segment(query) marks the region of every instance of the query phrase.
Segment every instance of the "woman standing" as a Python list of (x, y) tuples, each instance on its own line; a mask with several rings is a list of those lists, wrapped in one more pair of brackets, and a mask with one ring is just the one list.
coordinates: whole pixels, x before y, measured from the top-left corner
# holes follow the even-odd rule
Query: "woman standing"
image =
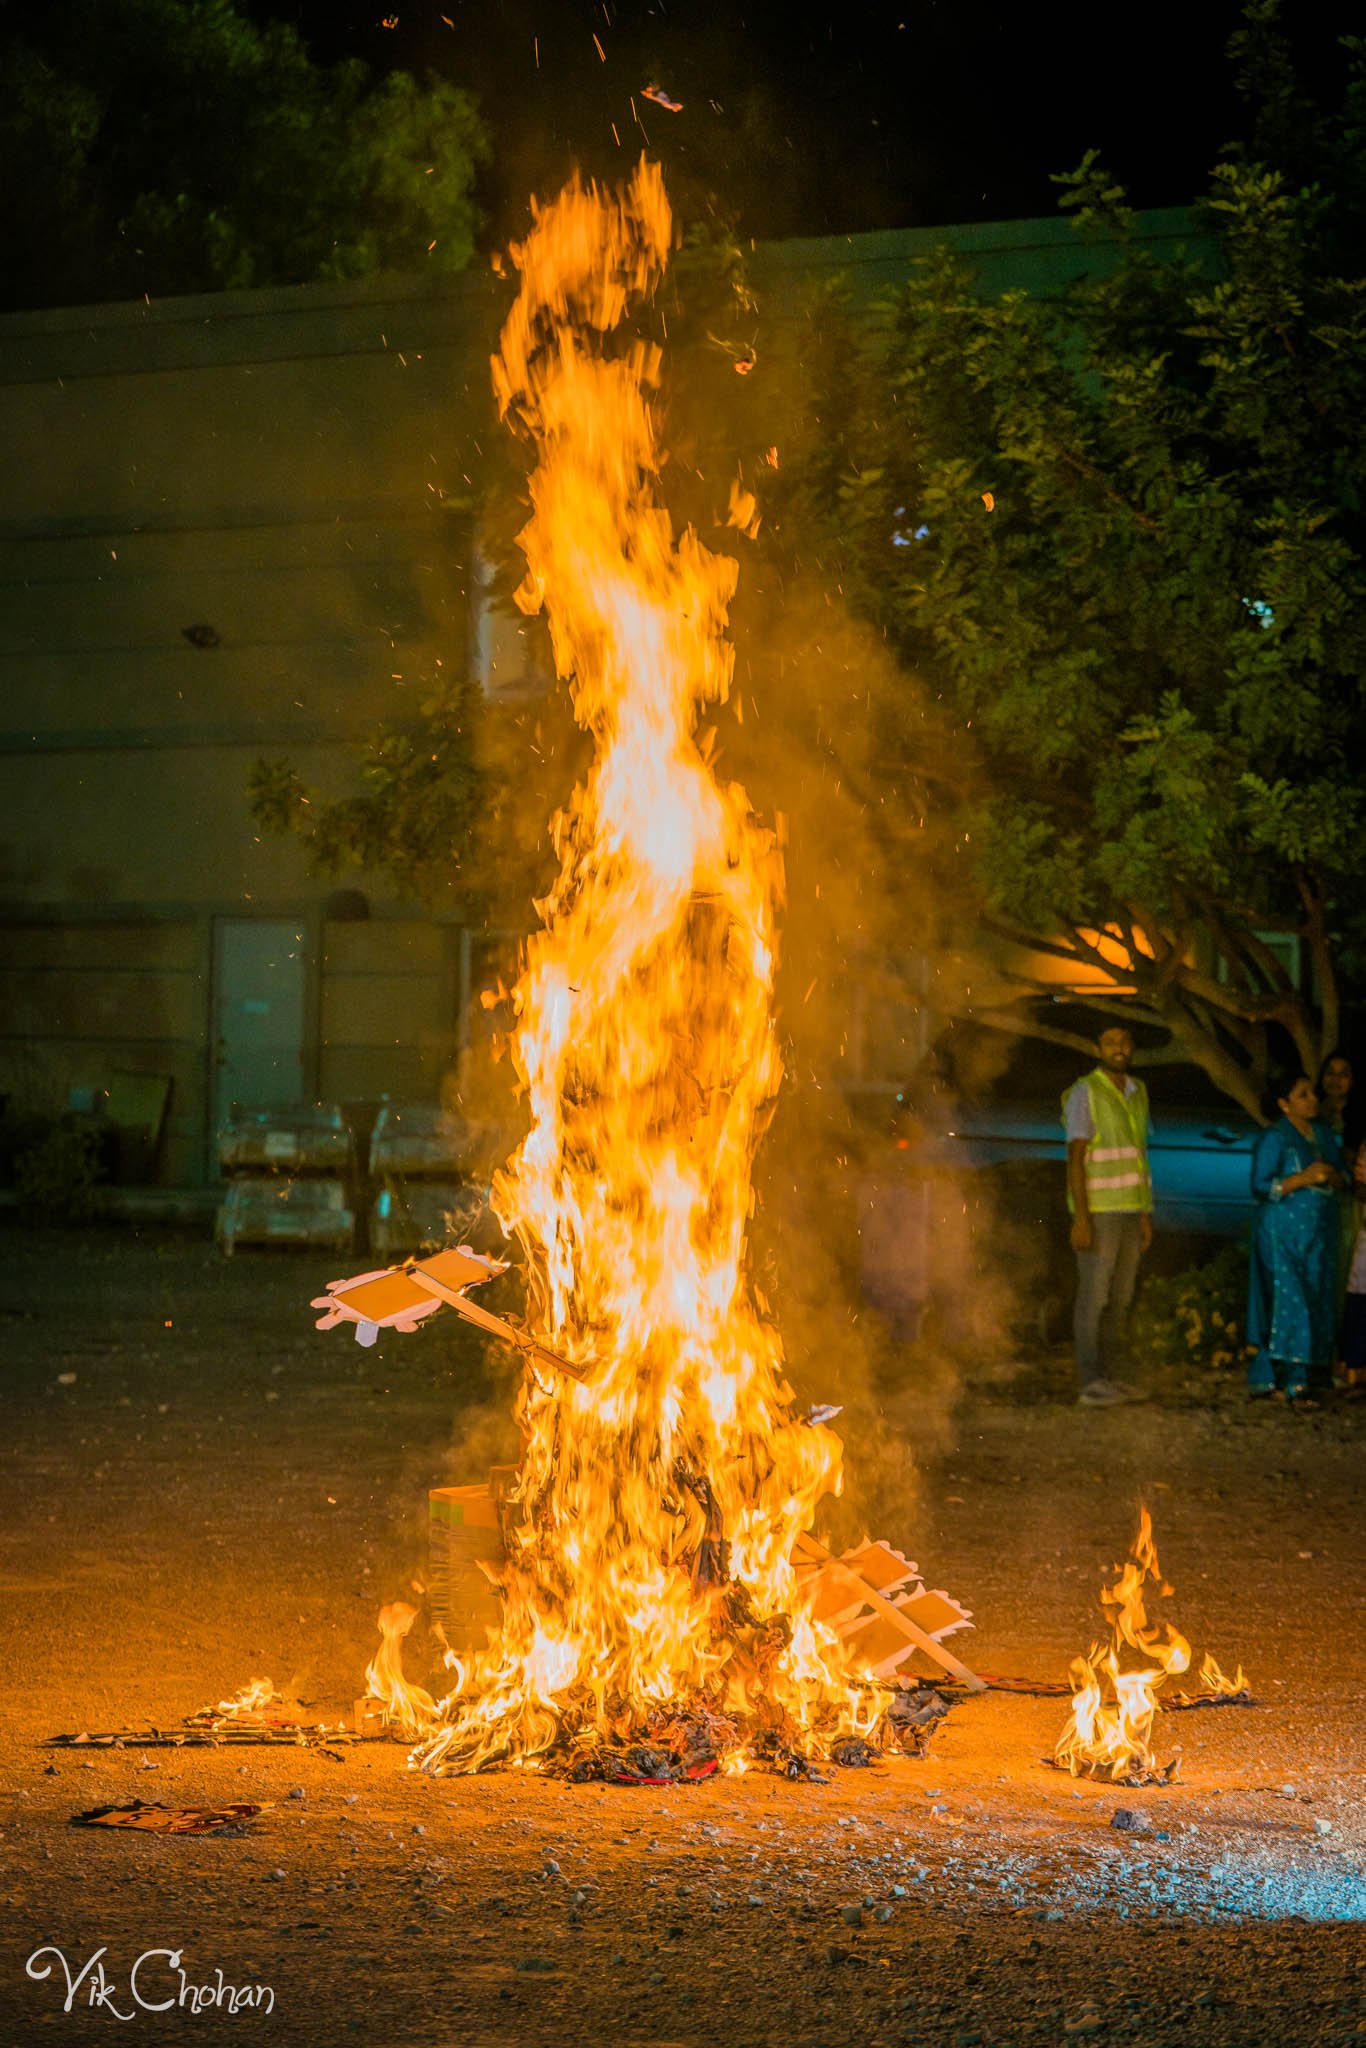
[(1256, 1350), (1249, 1367), (1249, 1391), (1254, 1397), (1279, 1391), (1290, 1402), (1301, 1402), (1330, 1387), (1338, 1313), (1339, 1191), (1345, 1186), (1342, 1145), (1329, 1124), (1317, 1119), (1318, 1097), (1313, 1084), (1303, 1072), (1285, 1078), (1271, 1091), (1279, 1115), (1257, 1138), (1252, 1157), (1252, 1193), (1256, 1205), (1249, 1280), (1248, 1341)]
[(1321, 1120), (1329, 1124), (1349, 1151), (1362, 1137), (1360, 1109), (1354, 1095), (1354, 1070), (1351, 1060), (1340, 1048), (1336, 1048), (1324, 1058), (1320, 1068), (1317, 1085)]
[[(1318, 1075), (1319, 1117), (1331, 1127), (1340, 1140), (1349, 1170), (1357, 1155), (1364, 1135), (1362, 1106), (1355, 1088), (1353, 1062), (1337, 1047), (1324, 1058)], [(1352, 1283), (1348, 1280), (1363, 1217), (1361, 1185), (1353, 1179), (1339, 1200), (1340, 1233), (1337, 1290), (1338, 1317), (1342, 1327), (1339, 1350), (1343, 1359), (1346, 1354), (1345, 1300)]]

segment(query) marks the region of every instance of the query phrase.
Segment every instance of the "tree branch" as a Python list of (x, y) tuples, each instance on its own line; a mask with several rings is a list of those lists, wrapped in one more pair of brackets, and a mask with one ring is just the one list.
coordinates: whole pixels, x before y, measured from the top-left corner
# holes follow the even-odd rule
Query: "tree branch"
[[(1113, 981), (1119, 973), (1133, 975), (1133, 968), (1126, 970), (1109, 960), (1100, 949), (1084, 939), (1077, 927), (1071, 927), (1067, 939), (1050, 939), (1023, 931), (988, 913), (983, 913), (978, 920), (983, 929), (1028, 952), (1036, 952), (1060, 959), (1074, 966), (1090, 963)], [(1132, 945), (1130, 949), (1131, 961), (1134, 957)]]
[(1095, 1055), (1095, 1041), (1082, 1034), (1033, 1022), (1027, 1015), (1006, 1010), (992, 1011), (974, 1010), (970, 1013), (972, 1022), (1019, 1037), (1024, 1037), (1062, 1046), (1086, 1055)]
[(1336, 971), (1333, 964), (1326, 923), (1324, 892), (1301, 871), (1295, 871), (1296, 884), (1306, 911), (1306, 937), (1314, 970), (1320, 1009), (1320, 1027), (1317, 1065), (1321, 1063), (1338, 1043), (1340, 1024), (1340, 996)]
[(1161, 531), (1159, 522), (1150, 515), (1141, 511), (1124, 496), (1105, 475), (1084, 457), (1059, 442), (1053, 442), (1053, 450), (1066, 466), (1100, 488), (1102, 494), (1109, 502), (1125, 512), (1142, 530), (1152, 533)]
[(1245, 994), (1189, 965), (1183, 965), (1175, 979), (1176, 985), (1192, 998), (1223, 1014), (1253, 1023), (1281, 1022), (1293, 1030), (1293, 1016), (1298, 1004), (1293, 993), (1272, 992), (1265, 995)]

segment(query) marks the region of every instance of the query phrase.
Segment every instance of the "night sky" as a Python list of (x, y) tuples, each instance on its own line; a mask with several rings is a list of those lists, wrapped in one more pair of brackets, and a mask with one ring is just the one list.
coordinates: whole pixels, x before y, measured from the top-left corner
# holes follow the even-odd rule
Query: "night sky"
[[(1156, 0), (1141, 8), (1062, 0), (902, 0), (807, 10), (748, 0), (377, 0), (250, 0), (250, 12), (293, 20), (319, 58), (356, 55), (375, 65), (437, 71), (477, 93), (496, 143), (480, 192), (496, 236), (522, 224), (528, 191), (553, 189), (572, 163), (611, 176), (646, 144), (663, 160), (676, 196), (718, 194), (744, 234), (773, 237), (1024, 216), (1051, 211), (1057, 197), (1048, 180), (1095, 146), (1141, 206), (1184, 203), (1202, 188), (1212, 159), (1240, 124), (1224, 46), (1241, 13), (1236, 0)], [(684, 106), (672, 114), (641, 97), (653, 82)]]

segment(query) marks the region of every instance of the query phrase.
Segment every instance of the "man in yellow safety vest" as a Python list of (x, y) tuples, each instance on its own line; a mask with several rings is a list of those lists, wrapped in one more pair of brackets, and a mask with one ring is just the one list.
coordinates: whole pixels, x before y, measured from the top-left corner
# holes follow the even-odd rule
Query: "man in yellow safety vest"
[(1067, 1145), (1068, 1206), (1072, 1216), (1071, 1243), (1077, 1256), (1078, 1288), (1074, 1320), (1074, 1339), (1080, 1403), (1090, 1406), (1107, 1406), (1142, 1398), (1132, 1387), (1108, 1374), (1132, 1300), (1141, 1257), (1152, 1240), (1152, 1191), (1147, 1152), (1149, 1113), (1146, 1087), (1129, 1073), (1135, 1047), (1129, 1029), (1117, 1024), (1102, 1031), (1097, 1040), (1099, 1064), (1064, 1093), (1063, 1106)]

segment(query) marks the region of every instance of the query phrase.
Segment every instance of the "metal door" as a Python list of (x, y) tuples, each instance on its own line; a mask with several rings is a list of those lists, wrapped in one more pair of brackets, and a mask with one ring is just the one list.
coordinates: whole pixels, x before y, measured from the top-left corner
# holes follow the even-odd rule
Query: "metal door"
[(305, 947), (302, 929), (291, 921), (223, 917), (215, 922), (215, 1129), (220, 1128), (235, 1102), (244, 1108), (282, 1107), (304, 1100)]

